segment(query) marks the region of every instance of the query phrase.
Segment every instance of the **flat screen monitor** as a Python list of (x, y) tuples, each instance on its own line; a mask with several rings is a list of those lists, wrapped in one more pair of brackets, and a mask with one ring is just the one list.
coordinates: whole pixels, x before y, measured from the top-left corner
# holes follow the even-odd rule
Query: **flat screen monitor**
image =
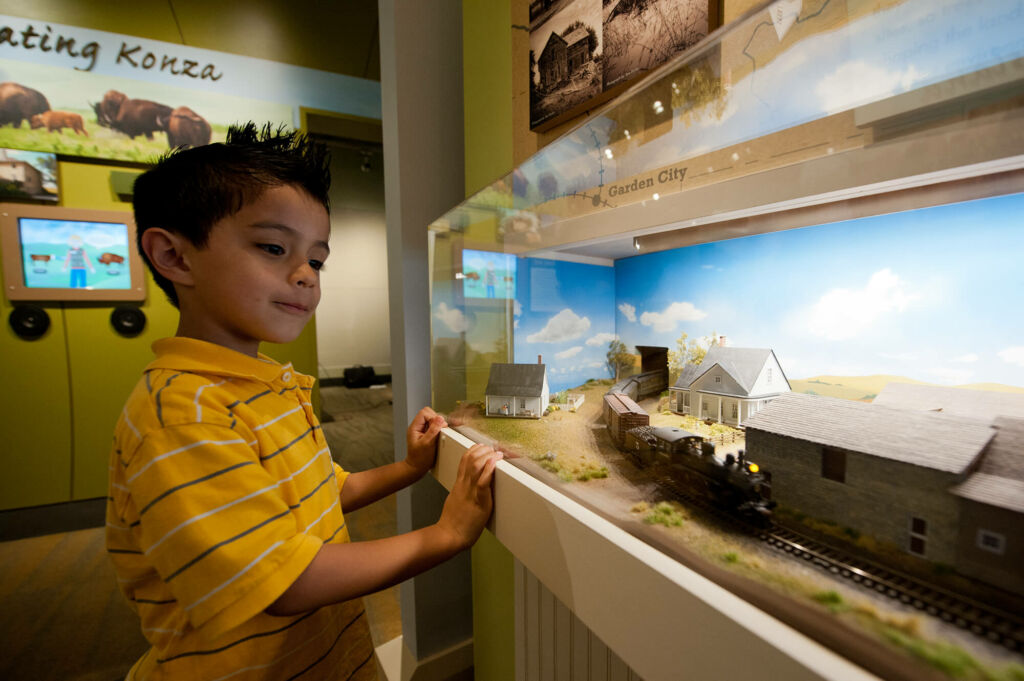
[(145, 283), (142, 261), (135, 246), (135, 227), (130, 213), (15, 204), (0, 204), (0, 232), (3, 254), (4, 292), (8, 300), (65, 301), (139, 301), (145, 299)]
[(516, 256), (507, 253), (462, 249), (462, 270), (461, 274), (464, 298), (495, 299), (513, 299), (516, 293)]

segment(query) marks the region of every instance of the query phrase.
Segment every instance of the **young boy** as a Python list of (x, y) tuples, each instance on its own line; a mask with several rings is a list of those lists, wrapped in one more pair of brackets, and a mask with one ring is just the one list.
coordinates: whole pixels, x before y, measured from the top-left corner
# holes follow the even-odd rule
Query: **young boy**
[(155, 279), (181, 313), (176, 336), (154, 342), (155, 357), (129, 398), (116, 427), (110, 466), (107, 543), (121, 589), (137, 612), (151, 649), (131, 668), (131, 680), (374, 679), (376, 667), (359, 596), (393, 585), (441, 562), (473, 544), (491, 513), (490, 483), (499, 453), (484, 445), (471, 448), (461, 462), (458, 478), (436, 525), (381, 540), (350, 543), (343, 515), (419, 480), (433, 464), (442, 417), (425, 407), (408, 427), (406, 460), (351, 474), (334, 464), (309, 400), (313, 380), (258, 353), (260, 341), (290, 342), (302, 331), (320, 301), (319, 272), (329, 253), (328, 170), (325, 150), (304, 137), (249, 125), (229, 131), (226, 143), (172, 152), (136, 181), (134, 199), (139, 246)]

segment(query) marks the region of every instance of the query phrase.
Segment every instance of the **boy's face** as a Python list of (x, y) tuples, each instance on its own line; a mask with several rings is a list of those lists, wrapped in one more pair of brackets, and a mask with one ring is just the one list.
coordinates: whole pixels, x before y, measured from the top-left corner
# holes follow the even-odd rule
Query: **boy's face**
[(199, 248), (189, 245), (187, 254), (193, 285), (179, 288), (181, 318), (178, 334), (207, 340), (255, 357), (260, 341), (284, 343), (294, 340), (312, 316), (320, 299), (319, 271), (329, 252), (330, 222), (325, 208), (301, 189), (286, 185), (267, 189), (259, 199), (246, 205), (239, 212), (215, 223), (205, 247)]

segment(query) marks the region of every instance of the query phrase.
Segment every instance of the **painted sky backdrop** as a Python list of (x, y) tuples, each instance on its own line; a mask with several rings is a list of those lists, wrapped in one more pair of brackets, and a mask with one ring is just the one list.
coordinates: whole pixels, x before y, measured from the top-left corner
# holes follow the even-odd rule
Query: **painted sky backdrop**
[(789, 379), (826, 375), (854, 376), (896, 374), (927, 382), (952, 385), (992, 382), (1024, 387), (1024, 268), (1021, 264), (1024, 239), (1024, 194), (1019, 194), (717, 242), (620, 260), (616, 264), (616, 329), (631, 351), (636, 344), (675, 346), (675, 341), (684, 330), (693, 338), (720, 333), (735, 347), (773, 348)]
[(534, 363), (540, 354), (546, 366), (549, 388), (553, 392), (580, 385), (588, 379), (608, 377), (606, 358), (609, 343), (615, 336), (615, 270), (610, 267), (540, 259), (520, 258), (514, 337), (515, 362)]

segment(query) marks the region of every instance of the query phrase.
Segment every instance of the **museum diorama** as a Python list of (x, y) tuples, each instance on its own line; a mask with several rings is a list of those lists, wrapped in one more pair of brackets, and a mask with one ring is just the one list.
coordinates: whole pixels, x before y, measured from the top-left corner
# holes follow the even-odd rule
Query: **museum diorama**
[(660, 69), (518, 167), (430, 225), (433, 406), (470, 440), (499, 443), (512, 464), (881, 678), (1024, 679), (1024, 302), (1024, 4), (1015, 1), (887, 0), (882, 2), (781, 0), (752, 11)]

